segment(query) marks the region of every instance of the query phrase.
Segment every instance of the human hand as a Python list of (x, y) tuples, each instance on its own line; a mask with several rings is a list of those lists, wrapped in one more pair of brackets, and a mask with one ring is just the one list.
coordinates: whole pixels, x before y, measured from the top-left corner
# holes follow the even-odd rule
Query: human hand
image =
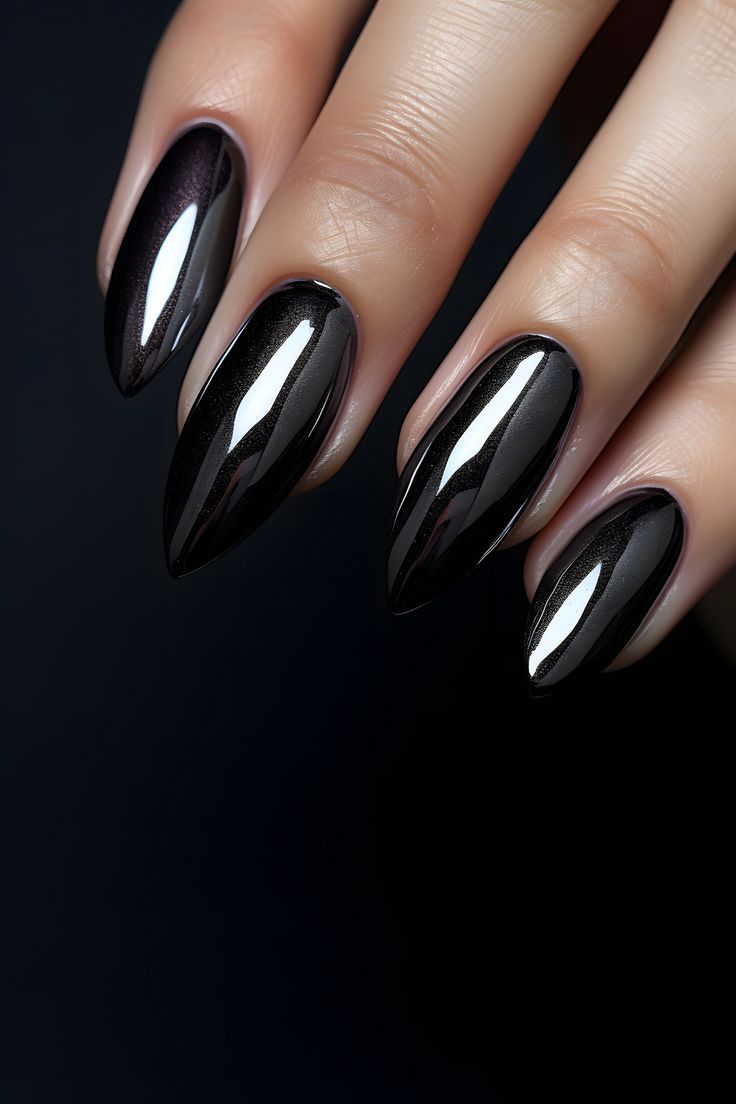
[[(107, 293), (107, 335), (111, 366), (124, 394), (139, 390), (175, 353), (200, 339), (180, 395), (181, 435), (168, 485), (166, 527), (171, 570), (182, 575), (222, 554), (253, 530), (297, 484), (309, 488), (329, 478), (349, 457), (406, 357), (440, 304), (480, 225), (574, 63), (615, 4), (609, 0), (379, 0), (328, 100), (324, 102), (340, 52), (366, 5), (359, 0), (186, 0), (155, 57), (100, 245), (100, 280)], [(527, 561), (527, 585), (534, 595), (526, 658), (532, 687), (543, 692), (582, 672), (637, 660), (660, 640), (736, 556), (736, 506), (730, 486), (736, 471), (729, 431), (736, 406), (736, 295), (730, 289), (667, 371), (651, 385), (736, 247), (736, 6), (728, 0), (675, 0), (647, 56), (566, 185), (522, 246), (405, 420), (399, 446), (400, 481), (389, 556), (390, 598), (397, 611), (412, 609), (453, 585), (503, 541), (536, 536)]]

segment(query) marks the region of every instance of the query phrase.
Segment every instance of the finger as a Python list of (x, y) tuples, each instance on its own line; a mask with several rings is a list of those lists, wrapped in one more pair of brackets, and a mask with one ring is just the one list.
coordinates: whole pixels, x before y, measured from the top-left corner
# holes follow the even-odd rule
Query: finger
[(736, 559), (736, 454), (733, 448), (733, 427), (736, 417), (736, 286), (736, 281), (702, 329), (629, 417), (591, 471), (531, 547), (527, 560), (527, 588), (533, 596), (526, 646), (527, 667), (532, 688), (546, 693), (583, 675), (635, 662), (653, 648)]
[[(97, 269), (101, 286), (107, 294), (106, 337), (112, 372), (124, 395), (136, 392), (185, 344), (191, 349), (218, 300), (239, 239), (242, 245), (268, 198), (301, 143), (324, 100), (345, 40), (366, 0), (253, 0), (245, 6), (237, 0), (188, 0), (179, 9), (162, 40), (149, 71), (128, 150), (100, 239)], [(246, 162), (248, 202), (241, 216)]]
[[(335, 289), (360, 322), (360, 343), (350, 378), (339, 376), (346, 390), (337, 421), (332, 401), (316, 424), (308, 442), (299, 436), (299, 471), (285, 460), (289, 478), (273, 481), (270, 508), (313, 463), (313, 484), (333, 473), (354, 447), (397, 371), (443, 297), (492, 200), (533, 133), (565, 75), (611, 5), (611, 0), (583, 4), (549, 0), (531, 5), (524, 0), (389, 0), (379, 0), (317, 123), (262, 216), (194, 358), (182, 390), (179, 419), (184, 420), (202, 386), (244, 320), (269, 289), (294, 277), (308, 277)], [(184, 428), (172, 471), (181, 508), (189, 513), (187, 487), (197, 488), (187, 526), (203, 534), (201, 468), (208, 456), (213, 428), (231, 422), (243, 396), (238, 389), (261, 376), (272, 356), (253, 352), (252, 371), (233, 371), (233, 357), (242, 367), (248, 335), (212, 375), (192, 428)], [(230, 532), (207, 536), (211, 555), (244, 534), (265, 507), (242, 506), (237, 524), (231, 512), (215, 510), (208, 491), (206, 511), (229, 519)], [(225, 464), (214, 463), (206, 482), (213, 495), (236, 493), (230, 477), (239, 465), (230, 448), (230, 427), (216, 453)], [(301, 374), (298, 364), (274, 393), (279, 404)], [(311, 290), (305, 296), (318, 315), (313, 342), (317, 342), (324, 315)], [(295, 447), (287, 434), (281, 446), (293, 454)], [(338, 341), (332, 351), (342, 356), (346, 345)], [(307, 308), (297, 288), (298, 312)], [(251, 447), (238, 438), (240, 452)]]
[[(675, 3), (643, 64), (565, 187), (521, 248), (406, 420), (399, 448), (399, 467), (405, 466), (398, 495), (404, 511), (397, 521), (408, 558), (395, 568), (395, 589), (411, 578), (415, 603), (452, 583), (496, 546), (529, 507), (513, 538), (530, 536), (552, 516), (661, 366), (693, 312), (735, 251), (736, 229), (736, 8), (732, 3)], [(473, 409), (483, 410), (512, 375), (521, 390), (496, 421), (490, 408), (472, 459), (450, 482), (441, 483), (442, 470)], [(537, 352), (537, 344), (514, 341), (488, 359), (489, 350), (505, 345), (511, 335), (541, 333), (555, 339), (556, 356), (542, 358), (526, 382), (514, 367), (522, 351)], [(569, 351), (582, 376), (580, 400), (573, 414), (569, 365), (558, 348)]]

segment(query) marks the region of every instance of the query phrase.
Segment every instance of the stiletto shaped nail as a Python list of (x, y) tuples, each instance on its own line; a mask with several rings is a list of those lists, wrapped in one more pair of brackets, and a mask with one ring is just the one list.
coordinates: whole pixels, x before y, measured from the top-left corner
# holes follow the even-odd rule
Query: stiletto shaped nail
[(395, 613), (403, 613), (422, 605), (466, 575), (499, 544), (539, 488), (556, 457), (575, 408), (580, 390), (580, 373), (566, 349), (545, 336), (529, 335), (514, 339), (489, 355), (475, 370), (446, 405), (414, 451), (400, 478), (394, 511), (388, 566), (390, 604)]
[(244, 179), (243, 161), (233, 141), (218, 127), (203, 126), (188, 131), (169, 149), (151, 178), (132, 217), (115, 261), (106, 298), (105, 337), (110, 370), (121, 392), (127, 397), (139, 391), (174, 355), (184, 349), (192, 350), (217, 304), (232, 258), (241, 211)]
[(660, 490), (648, 490), (625, 496), (584, 528), (548, 570), (533, 597), (524, 649), (531, 693), (542, 695), (585, 674), (603, 671), (623, 650), (643, 621), (670, 576), (680, 556), (684, 537), (684, 522), (679, 506), (669, 494)]
[(289, 493), (316, 456), (336, 416), (347, 384), (355, 348), (356, 330), (353, 314), (343, 298), (332, 288), (313, 280), (298, 280), (280, 286), (256, 307), (216, 366), (186, 420), (174, 456), (166, 494), (165, 537), (171, 574), (178, 576), (191, 572), (226, 552), (254, 530)]

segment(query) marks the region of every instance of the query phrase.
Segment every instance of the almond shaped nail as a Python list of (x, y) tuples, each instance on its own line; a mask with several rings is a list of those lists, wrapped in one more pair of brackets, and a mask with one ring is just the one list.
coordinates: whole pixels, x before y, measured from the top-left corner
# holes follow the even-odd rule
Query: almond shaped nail
[(143, 192), (121, 244), (110, 279), (105, 309), (105, 339), (110, 370), (120, 390), (126, 398), (138, 392), (178, 353), (192, 352), (220, 297), (232, 259), (241, 212), (244, 172), (240, 152), (225, 132), (211, 125), (189, 130), (168, 150)]
[(626, 495), (590, 522), (574, 539), (546, 572), (532, 600), (525, 645), (527, 673), (532, 694), (544, 695), (577, 680), (584, 675), (604, 671), (627, 645), (656, 601), (679, 559), (684, 539), (684, 523), (680, 507), (668, 493), (660, 490), (648, 490)]
[(551, 338), (527, 334), (510, 341), (484, 359), (445, 406), (414, 451), (400, 478), (394, 511), (388, 563), (389, 599), (393, 611), (401, 614), (424, 604), (468, 574), (501, 542), (540, 487), (553, 464), (576, 407), (580, 389), (580, 374), (570, 354)]
[(235, 546), (265, 520), (294, 487), (316, 457), (337, 414), (349, 379), (356, 341), (356, 327), (352, 311), (338, 292), (322, 283), (309, 279), (292, 281), (277, 288), (256, 307), (214, 369), (185, 422), (172, 463), (166, 495), (165, 536), (170, 572), (176, 577), (198, 569)]

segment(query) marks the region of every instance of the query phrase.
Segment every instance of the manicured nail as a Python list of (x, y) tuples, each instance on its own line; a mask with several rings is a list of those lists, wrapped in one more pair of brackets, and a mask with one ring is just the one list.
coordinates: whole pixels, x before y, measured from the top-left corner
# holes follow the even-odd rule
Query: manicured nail
[(401, 614), (424, 604), (469, 573), (503, 539), (542, 484), (555, 459), (575, 409), (580, 389), (580, 373), (566, 349), (546, 336), (528, 335), (516, 338), (492, 353), (479, 365), (442, 410), (412, 454), (399, 480), (389, 550), (389, 601), (394, 612)]
[(531, 693), (543, 695), (585, 674), (603, 671), (618, 656), (642, 623), (675, 567), (683, 545), (684, 525), (680, 508), (670, 495), (660, 490), (644, 490), (624, 497), (584, 527), (547, 571), (534, 595), (528, 623), (525, 651)]
[(174, 455), (166, 496), (165, 537), (171, 573), (176, 577), (197, 569), (232, 548), (264, 521), (285, 498), (315, 459), (337, 414), (349, 377), (356, 340), (355, 318), (343, 298), (332, 288), (313, 280), (299, 280), (280, 286), (256, 307), (218, 363), (187, 418)]
[(233, 141), (218, 127), (204, 126), (188, 131), (169, 149), (149, 182), (132, 217), (115, 261), (106, 298), (105, 337), (110, 370), (121, 392), (127, 397), (139, 391), (175, 354), (187, 349), (191, 352), (218, 302), (232, 259), (241, 212), (244, 177), (243, 161)]

